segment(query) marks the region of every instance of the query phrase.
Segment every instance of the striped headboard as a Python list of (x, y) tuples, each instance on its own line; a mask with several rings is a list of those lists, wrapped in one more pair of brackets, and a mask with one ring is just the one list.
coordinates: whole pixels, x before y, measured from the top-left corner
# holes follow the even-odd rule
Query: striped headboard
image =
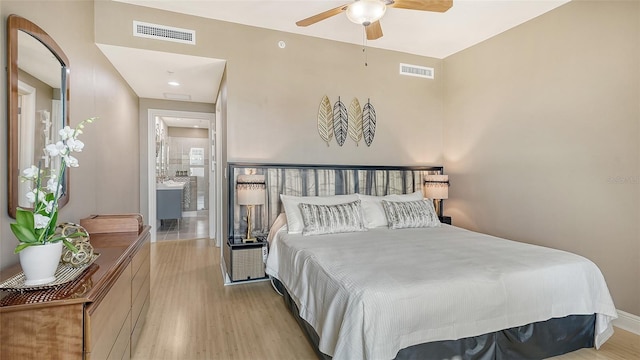
[(232, 237), (246, 232), (246, 221), (240, 221), (246, 217), (247, 207), (237, 205), (236, 187), (238, 176), (251, 174), (264, 175), (265, 187), (266, 188), (264, 205), (256, 206), (252, 216), (253, 227), (257, 233), (267, 233), (275, 219), (283, 210), (279, 195), (282, 194), (298, 196), (325, 196), (357, 193), (380, 196), (391, 194), (400, 194), (411, 193), (422, 189), (425, 175), (441, 174), (444, 169), (440, 166), (402, 166), (340, 165), (304, 165), (284, 164), (228, 163), (228, 236)]

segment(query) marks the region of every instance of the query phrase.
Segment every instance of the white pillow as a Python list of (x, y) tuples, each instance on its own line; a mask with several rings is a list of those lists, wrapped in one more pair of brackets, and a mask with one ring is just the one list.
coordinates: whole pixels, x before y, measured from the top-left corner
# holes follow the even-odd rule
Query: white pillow
[(441, 226), (439, 219), (435, 212), (433, 204), (430, 200), (423, 200), (404, 202), (386, 201), (384, 199), (383, 204), (388, 220), (389, 226), (392, 229), (412, 228), (431, 227), (437, 227)]
[(352, 202), (358, 200), (358, 196), (356, 194), (346, 195), (338, 195), (321, 197), (319, 196), (294, 196), (281, 194), (280, 197), (283, 204), (287, 219), (288, 233), (293, 234), (302, 233), (304, 226), (302, 215), (298, 205), (302, 203), (320, 205), (333, 205)]
[(320, 205), (303, 203), (299, 204), (304, 223), (303, 236), (327, 234), (351, 232), (364, 231), (368, 230), (364, 227), (361, 203), (360, 199), (349, 203), (331, 205)]
[(358, 198), (361, 200), (364, 217), (365, 225), (368, 229), (379, 227), (388, 227), (388, 222), (382, 202), (383, 200), (401, 202), (422, 200), (424, 196), (422, 191), (417, 191), (411, 194), (402, 194), (381, 196), (377, 196), (358, 194)]

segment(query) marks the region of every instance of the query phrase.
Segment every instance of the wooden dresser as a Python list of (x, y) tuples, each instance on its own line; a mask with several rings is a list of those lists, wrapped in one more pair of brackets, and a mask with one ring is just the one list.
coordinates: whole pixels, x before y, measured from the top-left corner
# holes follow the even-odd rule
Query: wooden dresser
[[(27, 292), (23, 294), (0, 291), (0, 359), (88, 359), (92, 360), (107, 359), (129, 359), (134, 350), (146, 317), (150, 301), (150, 240), (149, 227), (145, 225), (140, 232), (131, 232), (92, 234), (90, 241), (99, 257), (76, 279), (55, 289)], [(0, 272), (0, 280), (4, 280), (19, 272), (21, 268), (17, 265)]]

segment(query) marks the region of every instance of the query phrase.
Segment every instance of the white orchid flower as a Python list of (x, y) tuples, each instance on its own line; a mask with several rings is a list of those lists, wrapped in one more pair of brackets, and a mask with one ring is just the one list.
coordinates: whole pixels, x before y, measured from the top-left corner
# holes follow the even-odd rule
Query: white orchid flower
[(34, 192), (30, 191), (31, 192), (26, 193), (26, 198), (29, 203), (32, 204), (35, 202), (36, 194)]
[(51, 214), (53, 212), (53, 208), (55, 201), (51, 200), (53, 201), (50, 201), (46, 202), (46, 209), (45, 211), (49, 214)]
[(65, 155), (68, 151), (68, 150), (64, 143), (61, 141), (59, 141), (54, 144), (48, 144), (45, 149), (49, 156), (56, 157), (54, 156)]
[(64, 159), (68, 167), (79, 167), (79, 162), (78, 162), (77, 158), (74, 157), (70, 155), (66, 155), (65, 154)]
[(76, 137), (75, 136), (75, 130), (68, 126), (66, 126), (58, 132), (62, 140), (65, 140)]
[(39, 168), (34, 165), (30, 165), (32, 166), (24, 170), (23, 171), (23, 178), (29, 180), (33, 180), (37, 178), (39, 174)]
[(42, 214), (34, 214), (34, 225), (35, 229), (42, 229), (46, 228), (49, 223), (50, 219), (49, 217), (41, 215)]
[(71, 138), (67, 140), (67, 145), (70, 151), (77, 152), (81, 152), (84, 146), (84, 143), (81, 141), (74, 138)]
[(52, 175), (48, 181), (47, 182), (47, 190), (51, 193), (56, 193), (56, 190), (59, 190), (60, 188), (61, 187), (56, 179), (55, 175)]
[(38, 201), (42, 201), (44, 200), (46, 195), (41, 191), (38, 189), (33, 189), (33, 190), (26, 193), (26, 198), (29, 203), (36, 203), (36, 197)]

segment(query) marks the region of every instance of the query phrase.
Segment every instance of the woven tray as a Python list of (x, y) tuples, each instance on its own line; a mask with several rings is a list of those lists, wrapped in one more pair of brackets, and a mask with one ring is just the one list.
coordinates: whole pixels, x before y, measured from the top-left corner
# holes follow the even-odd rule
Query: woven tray
[(72, 267), (71, 265), (60, 263), (55, 273), (55, 280), (51, 283), (34, 286), (26, 286), (25, 284), (26, 277), (22, 271), (1, 283), (0, 284), (0, 290), (12, 292), (20, 292), (53, 288), (69, 282), (75, 279), (82, 273), (98, 258), (100, 254), (94, 253), (90, 261), (82, 266), (76, 267)]

